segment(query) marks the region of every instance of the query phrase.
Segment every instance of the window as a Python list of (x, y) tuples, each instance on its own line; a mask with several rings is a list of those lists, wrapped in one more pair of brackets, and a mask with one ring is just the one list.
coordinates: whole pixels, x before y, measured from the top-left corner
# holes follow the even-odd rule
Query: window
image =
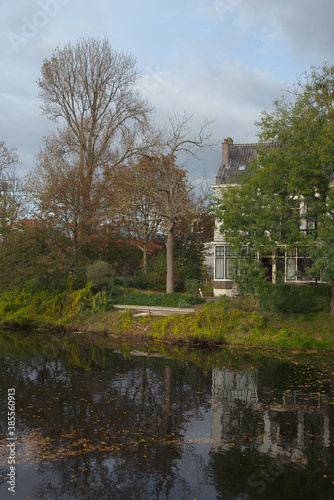
[(291, 257), (288, 257), (286, 260), (286, 277), (287, 281), (292, 281), (296, 280), (296, 259)]
[(314, 281), (314, 279), (307, 273), (307, 269), (311, 267), (312, 261), (306, 251), (299, 250), (299, 249), (287, 254), (286, 263), (286, 281)]
[[(312, 234), (317, 228), (317, 221), (314, 219), (308, 217), (306, 223), (307, 234)], [(309, 209), (307, 209), (308, 214), (309, 213)]]
[(235, 271), (235, 262), (236, 258), (228, 245), (221, 246), (215, 246), (215, 279), (222, 279), (231, 280), (233, 275)]
[[(277, 283), (286, 281), (289, 282), (310, 282), (322, 279), (320, 277), (314, 278), (309, 275), (308, 270), (312, 264), (312, 260), (309, 256), (307, 249), (295, 249), (289, 252), (283, 247), (279, 247), (271, 254), (260, 256), (260, 260), (267, 270), (267, 280), (276, 282)], [(237, 271), (236, 266), (236, 256), (228, 245), (217, 245), (215, 248), (215, 280), (232, 280), (233, 276)], [(248, 254), (253, 255), (252, 248), (245, 247), (243, 250)], [(254, 258), (258, 258), (254, 253)]]
[(223, 246), (217, 246), (216, 248), (215, 269), (215, 278), (218, 279), (223, 279), (225, 278), (224, 267), (224, 251), (225, 247)]

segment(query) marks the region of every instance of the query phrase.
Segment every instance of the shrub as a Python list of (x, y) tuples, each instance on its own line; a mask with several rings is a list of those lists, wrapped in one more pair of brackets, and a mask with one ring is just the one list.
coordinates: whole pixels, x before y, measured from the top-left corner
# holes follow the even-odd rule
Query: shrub
[(281, 284), (271, 284), (266, 286), (260, 298), (260, 305), (261, 309), (274, 312), (291, 313), (303, 313), (326, 312), (330, 312), (331, 287), (328, 285), (319, 285), (313, 284), (303, 285)]
[[(167, 266), (165, 253), (161, 253), (150, 258), (146, 270), (142, 269), (130, 280), (130, 285), (136, 288), (144, 290), (147, 289), (163, 292), (166, 290), (166, 286)], [(191, 259), (191, 255), (188, 256), (184, 254), (180, 255), (180, 252), (175, 251), (174, 266), (174, 288), (176, 292), (185, 292), (193, 295), (197, 293), (202, 275), (195, 267), (195, 262)]]
[(148, 285), (146, 276), (143, 270), (140, 270), (136, 275), (128, 280), (128, 282), (127, 286), (128, 286), (143, 290), (147, 289), (147, 287)]
[(190, 295), (195, 295), (197, 294), (200, 287), (199, 284), (198, 280), (194, 279), (189, 279), (185, 280), (185, 291)]
[(92, 283), (92, 288), (96, 291), (100, 290), (107, 285), (113, 275), (113, 271), (112, 267), (109, 263), (99, 260), (89, 265), (87, 268), (86, 274), (88, 281)]
[(113, 304), (134, 305), (154, 306), (177, 307), (187, 307), (204, 302), (204, 299), (188, 295), (182, 295), (175, 293), (170, 294), (158, 293), (131, 293), (122, 296), (118, 296), (111, 299)]

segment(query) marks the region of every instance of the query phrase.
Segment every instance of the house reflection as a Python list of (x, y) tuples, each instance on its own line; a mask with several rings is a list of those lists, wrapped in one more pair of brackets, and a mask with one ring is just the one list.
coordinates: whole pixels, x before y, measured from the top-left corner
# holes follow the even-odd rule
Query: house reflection
[(258, 374), (256, 370), (249, 370), (234, 372), (229, 369), (213, 369), (212, 394), (212, 436), (213, 444), (212, 451), (223, 451), (228, 449), (237, 442), (243, 447), (249, 446), (273, 458), (283, 456), (293, 461), (304, 461), (306, 450), (331, 446), (329, 397), (319, 393), (306, 393), (299, 391), (282, 391), (263, 389), (258, 382)]

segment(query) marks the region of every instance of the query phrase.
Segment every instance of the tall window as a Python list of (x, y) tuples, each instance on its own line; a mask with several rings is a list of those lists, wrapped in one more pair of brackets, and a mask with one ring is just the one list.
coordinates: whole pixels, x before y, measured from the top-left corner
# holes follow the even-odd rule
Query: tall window
[(233, 275), (235, 271), (235, 261), (236, 259), (231, 250), (229, 246), (225, 245), (220, 246), (215, 246), (215, 279), (220, 279), (231, 280)]
[(314, 281), (314, 278), (308, 275), (307, 270), (312, 265), (312, 261), (309, 257), (306, 251), (304, 251), (297, 249), (290, 253), (287, 253), (286, 262), (286, 281)]

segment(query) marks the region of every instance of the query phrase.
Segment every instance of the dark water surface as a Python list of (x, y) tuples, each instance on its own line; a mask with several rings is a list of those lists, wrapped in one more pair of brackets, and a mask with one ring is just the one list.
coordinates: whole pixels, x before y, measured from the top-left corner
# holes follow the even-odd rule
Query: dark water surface
[[(204, 351), (125, 344), (108, 338), (58, 337), (39, 333), (2, 331), (0, 335), (0, 364), (1, 382), (0, 499), (49, 499), (182, 500), (240, 499), (321, 500), (334, 499), (334, 353), (225, 349)], [(10, 432), (13, 418), (8, 422), (8, 411), (13, 409), (15, 403), (15, 432)], [(16, 494), (11, 493), (8, 476), (10, 472)]]

